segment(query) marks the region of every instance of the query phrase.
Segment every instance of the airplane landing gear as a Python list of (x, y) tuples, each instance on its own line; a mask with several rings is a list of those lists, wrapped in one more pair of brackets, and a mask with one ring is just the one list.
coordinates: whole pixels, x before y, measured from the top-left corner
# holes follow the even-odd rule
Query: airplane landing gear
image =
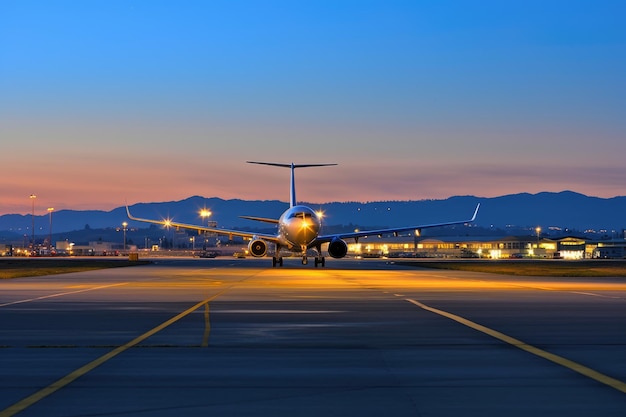
[(307, 265), (308, 263), (308, 259), (306, 255), (304, 257), (303, 255), (302, 261), (302, 265)]
[(282, 257), (278, 257), (274, 256), (272, 259), (272, 266), (275, 267), (278, 265), (281, 267), (283, 266), (283, 259)]
[(315, 267), (318, 267), (318, 265), (322, 265), (320, 266), (325, 267), (325, 258), (323, 256), (319, 256), (315, 258)]

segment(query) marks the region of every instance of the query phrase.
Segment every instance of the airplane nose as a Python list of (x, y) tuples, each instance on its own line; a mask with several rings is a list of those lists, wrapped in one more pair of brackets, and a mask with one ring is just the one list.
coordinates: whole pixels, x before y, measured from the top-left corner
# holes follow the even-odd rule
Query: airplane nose
[(289, 238), (292, 242), (297, 243), (301, 245), (305, 245), (309, 243), (314, 240), (317, 236), (319, 232), (319, 225), (316, 223), (306, 219), (293, 219), (294, 221), (290, 222), (288, 229)]

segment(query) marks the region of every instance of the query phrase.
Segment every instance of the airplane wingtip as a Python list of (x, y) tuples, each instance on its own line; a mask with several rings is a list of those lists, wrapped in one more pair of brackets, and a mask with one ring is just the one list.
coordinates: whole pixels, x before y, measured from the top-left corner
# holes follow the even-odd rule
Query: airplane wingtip
[(131, 215), (129, 207), (127, 201), (125, 202), (125, 206), (128, 218), (131, 219), (133, 219), (133, 216)]
[(475, 210), (473, 215), (471, 219), (472, 222), (475, 221), (476, 218), (481, 204), (479, 203), (478, 203)]

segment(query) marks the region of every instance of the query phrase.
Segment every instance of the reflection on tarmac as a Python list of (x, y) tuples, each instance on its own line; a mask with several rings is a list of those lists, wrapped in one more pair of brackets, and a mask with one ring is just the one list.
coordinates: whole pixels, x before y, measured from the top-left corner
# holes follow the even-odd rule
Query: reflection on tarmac
[(210, 305), (208, 302), (204, 304), (205, 308), (204, 312), (205, 328), (202, 340), (202, 342), (201, 346), (204, 347), (208, 347), (209, 338), (210, 332), (210, 315), (209, 313)]
[(626, 283), (622, 280), (593, 281), (519, 278), (475, 273), (413, 269), (377, 261), (338, 261), (326, 269), (285, 266), (279, 269), (267, 268), (267, 260), (160, 260), (153, 265), (0, 282), (0, 353), (0, 417), (14, 415), (70, 416), (75, 415), (316, 415), (513, 415), (622, 416), (626, 407), (626, 332)]

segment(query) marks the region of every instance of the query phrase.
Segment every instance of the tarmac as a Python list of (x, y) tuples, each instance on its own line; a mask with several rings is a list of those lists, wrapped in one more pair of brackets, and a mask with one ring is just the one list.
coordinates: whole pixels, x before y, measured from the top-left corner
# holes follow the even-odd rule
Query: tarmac
[(300, 259), (286, 259), (284, 268), (272, 268), (270, 259), (157, 259), (150, 265), (0, 281), (0, 417), (15, 416), (382, 416), (626, 416), (626, 279), (528, 278), (400, 266), (389, 260), (327, 260), (326, 269), (300, 265)]

